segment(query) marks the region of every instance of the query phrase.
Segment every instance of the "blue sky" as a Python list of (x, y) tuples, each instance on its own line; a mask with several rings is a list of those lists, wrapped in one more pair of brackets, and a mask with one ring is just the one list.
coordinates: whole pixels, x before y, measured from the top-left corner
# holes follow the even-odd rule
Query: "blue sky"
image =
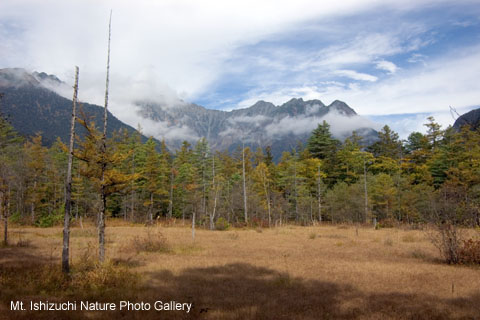
[(3, 0), (0, 6), (0, 67), (21, 67), (53, 73), (70, 83), (73, 78), (73, 65), (80, 65), (84, 100), (101, 103), (104, 62), (106, 21), (109, 9), (113, 8), (112, 67), (112, 109), (124, 122), (133, 117), (130, 102), (146, 96), (169, 104), (180, 98), (210, 108), (228, 110), (250, 106), (260, 99), (279, 105), (292, 98), (319, 99), (328, 104), (337, 99), (344, 101), (359, 113), (381, 123), (389, 124), (404, 137), (413, 130), (423, 130), (422, 124), (428, 115), (433, 115), (445, 126), (452, 123), (449, 106), (462, 113), (480, 105), (480, 1), (405, 0), (401, 1), (358, 0), (334, 1), (201, 1), (136, 1), (134, 6), (128, 1), (107, 1), (79, 0), (66, 1)]

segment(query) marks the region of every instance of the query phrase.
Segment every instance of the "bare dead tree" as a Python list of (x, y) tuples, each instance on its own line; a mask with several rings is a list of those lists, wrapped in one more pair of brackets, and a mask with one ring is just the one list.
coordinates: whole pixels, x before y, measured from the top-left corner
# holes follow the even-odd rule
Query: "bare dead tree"
[(318, 217), (320, 224), (322, 221), (322, 207), (321, 200), (322, 202), (321, 193), (322, 193), (321, 186), (321, 179), (320, 164), (318, 167), (318, 171), (317, 176), (318, 174), (317, 181), (317, 192), (318, 210)]
[(106, 159), (106, 146), (107, 126), (108, 104), (109, 77), (110, 61), (110, 54), (111, 32), (111, 26), (112, 10), (110, 13), (109, 25), (108, 40), (107, 63), (106, 82), (105, 94), (104, 115), (104, 124), (102, 140), (101, 151), (102, 155), (101, 172), (101, 209), (98, 218), (98, 225), (99, 247), (99, 258), (100, 262), (103, 262), (105, 258), (105, 224), (106, 200), (106, 190), (105, 173), (107, 164)]
[(243, 184), (244, 212), (245, 223), (248, 223), (248, 215), (247, 196), (246, 190), (245, 163), (245, 149), (243, 141), (242, 143), (242, 170)]
[(75, 130), (76, 114), (76, 107), (78, 91), (78, 81), (79, 69), (77, 65), (75, 68), (75, 80), (73, 97), (70, 136), (67, 171), (66, 182), (65, 205), (64, 225), (63, 234), (62, 266), (62, 271), (65, 273), (69, 273), (70, 269), (69, 262), (69, 249), (70, 227), (70, 221), (72, 201), (71, 199), (72, 193), (72, 167), (74, 147)]

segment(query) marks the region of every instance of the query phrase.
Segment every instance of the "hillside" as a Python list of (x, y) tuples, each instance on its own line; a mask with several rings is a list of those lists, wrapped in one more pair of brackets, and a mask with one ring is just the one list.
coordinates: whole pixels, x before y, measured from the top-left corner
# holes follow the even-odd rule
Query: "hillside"
[[(37, 79), (43, 78), (53, 82), (55, 78), (42, 73), (29, 74), (24, 69), (0, 69), (0, 92), (4, 94), (0, 104), (0, 112), (12, 125), (18, 132), (24, 136), (32, 136), (38, 133), (42, 134), (43, 141), (46, 145), (50, 145), (59, 137), (64, 141), (68, 141), (70, 129), (70, 125), (72, 101), (59, 95), (43, 86)], [(83, 102), (79, 104), (79, 109), (81, 110), (98, 125), (102, 125), (104, 112), (103, 107)], [(108, 122), (107, 133), (110, 137), (114, 131), (118, 131), (124, 129), (131, 133), (137, 130), (122, 122), (109, 112), (108, 117)], [(82, 131), (80, 127), (77, 131), (82, 136)], [(146, 141), (146, 136), (142, 138)]]

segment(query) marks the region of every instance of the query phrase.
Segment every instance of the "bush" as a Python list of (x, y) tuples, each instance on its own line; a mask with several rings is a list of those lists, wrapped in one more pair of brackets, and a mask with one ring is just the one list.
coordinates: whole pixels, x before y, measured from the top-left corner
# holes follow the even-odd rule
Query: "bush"
[(53, 214), (48, 214), (43, 216), (39, 218), (35, 224), (36, 226), (44, 228), (51, 227), (60, 224), (64, 219), (64, 214), (60, 213), (51, 213)]
[(143, 252), (169, 252), (171, 249), (166, 239), (163, 235), (159, 230), (154, 231), (150, 230), (150, 227), (147, 227), (146, 235), (142, 236), (137, 236), (133, 238), (132, 243), (132, 247), (138, 252), (136, 253)]
[(396, 223), (394, 219), (383, 219), (377, 224), (378, 228), (394, 228)]
[(460, 229), (456, 225), (449, 223), (445, 223), (436, 226), (436, 230), (429, 234), (431, 240), (434, 245), (439, 249), (440, 253), (448, 264), (455, 264), (459, 263), (459, 251), (461, 246), (462, 240), (462, 234)]
[(22, 222), (22, 218), (20, 212), (16, 212), (13, 214), (8, 218), (11, 223), (20, 223)]
[(466, 264), (480, 264), (480, 240), (476, 240), (470, 239), (468, 240), (464, 240), (458, 252), (458, 257), (459, 263)]
[(218, 230), (222, 231), (227, 230), (230, 228), (230, 225), (227, 220), (222, 217), (219, 217), (215, 223), (215, 229)]

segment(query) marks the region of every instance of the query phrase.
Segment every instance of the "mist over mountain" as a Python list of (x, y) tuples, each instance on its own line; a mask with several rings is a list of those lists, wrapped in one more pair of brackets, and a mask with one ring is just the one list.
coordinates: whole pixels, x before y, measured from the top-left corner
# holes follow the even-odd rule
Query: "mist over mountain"
[[(5, 117), (22, 136), (33, 136), (38, 133), (42, 135), (43, 142), (47, 145), (51, 145), (59, 136), (64, 143), (69, 140), (72, 105), (72, 100), (65, 98), (53, 91), (53, 87), (62, 90), (69, 90), (73, 97), (73, 89), (55, 76), (44, 73), (30, 73), (22, 69), (17, 68), (13, 69), (0, 69), (0, 93), (4, 94), (0, 102), (0, 114)], [(81, 102), (76, 116), (80, 116), (80, 109), (95, 122), (98, 127), (102, 125), (104, 113), (103, 107)], [(114, 131), (124, 129), (131, 133), (137, 130), (122, 122), (109, 112), (107, 133), (110, 137)], [(84, 133), (82, 128), (77, 124), (77, 132), (81, 137)], [(147, 137), (143, 137), (144, 142)]]
[(183, 140), (194, 142), (202, 137), (206, 138), (213, 149), (232, 151), (243, 143), (251, 148), (271, 146), (274, 156), (278, 159), (283, 151), (288, 151), (297, 146), (298, 142), (305, 143), (313, 130), (325, 119), (331, 126), (331, 131), (335, 138), (342, 140), (351, 135), (353, 130), (364, 137), (363, 143), (369, 145), (377, 139), (376, 124), (365, 118), (360, 116), (344, 102), (337, 100), (327, 106), (321, 100), (313, 100), (305, 101), (301, 98), (295, 98), (277, 107), (269, 102), (259, 101), (249, 108), (226, 111), (207, 109), (195, 104), (183, 103), (173, 106), (169, 106), (151, 102), (137, 102), (141, 116), (149, 120), (153, 120), (156, 125), (145, 129), (151, 134), (159, 139), (165, 138), (169, 146), (174, 149), (179, 147)]
[[(342, 140), (351, 135), (353, 130), (364, 137), (363, 144), (368, 145), (377, 140), (377, 125), (369, 120), (360, 116), (344, 102), (337, 100), (328, 105), (319, 100), (292, 99), (284, 104), (277, 106), (267, 101), (259, 101), (249, 108), (226, 111), (207, 109), (198, 105), (181, 101), (157, 102), (147, 97), (134, 101), (135, 121), (139, 120), (145, 134), (160, 140), (164, 139), (171, 150), (179, 148), (184, 139), (193, 144), (204, 136), (213, 150), (234, 150), (243, 144), (252, 148), (271, 146), (274, 157), (278, 159), (284, 151), (290, 151), (300, 142), (305, 143), (313, 130), (324, 120), (330, 124), (332, 133), (335, 138)], [(65, 142), (69, 132), (71, 100), (67, 98), (73, 89), (55, 76), (40, 72), (30, 73), (22, 69), (0, 69), (0, 91), (5, 94), (0, 106), (0, 112), (8, 116), (13, 126), (23, 135), (32, 135), (41, 131), (47, 144), (52, 143), (59, 135)], [(103, 115), (103, 107), (82, 103), (85, 112), (92, 115), (98, 125)], [(109, 114), (109, 133), (124, 127), (130, 132), (136, 130)], [(129, 123), (132, 119), (123, 119)]]

